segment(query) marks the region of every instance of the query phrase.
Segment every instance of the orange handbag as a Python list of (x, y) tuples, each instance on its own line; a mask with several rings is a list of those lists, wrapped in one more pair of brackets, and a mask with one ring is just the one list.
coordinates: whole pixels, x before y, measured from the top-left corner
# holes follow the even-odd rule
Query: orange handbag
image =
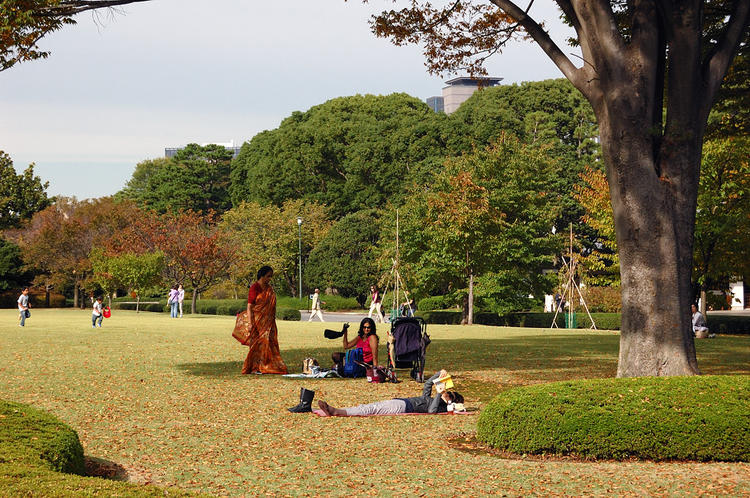
[(244, 311), (237, 314), (235, 327), (233, 331), (232, 336), (239, 341), (242, 345), (246, 345), (249, 341), (251, 336), (251, 332), (250, 327), (248, 322), (247, 311)]

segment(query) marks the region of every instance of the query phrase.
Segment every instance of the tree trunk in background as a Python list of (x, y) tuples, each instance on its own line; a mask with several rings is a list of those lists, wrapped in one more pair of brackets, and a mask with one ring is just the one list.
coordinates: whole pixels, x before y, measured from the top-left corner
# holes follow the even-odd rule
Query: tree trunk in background
[(191, 305), (191, 314), (195, 315), (196, 313), (196, 303), (198, 295), (198, 291), (194, 288), (192, 296)]
[(470, 272), (469, 278), (468, 295), (468, 305), (467, 324), (472, 326), (473, 322), (473, 313), (474, 315), (473, 306), (473, 283), (474, 281), (473, 276), (473, 272)]

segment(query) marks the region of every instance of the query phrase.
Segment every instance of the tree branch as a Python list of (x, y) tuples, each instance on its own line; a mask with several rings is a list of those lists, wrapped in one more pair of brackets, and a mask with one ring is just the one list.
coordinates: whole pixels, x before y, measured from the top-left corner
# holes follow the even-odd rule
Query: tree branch
[(718, 42), (708, 54), (702, 65), (702, 82), (705, 89), (703, 101), (701, 102), (700, 117), (702, 123), (706, 123), (714, 98), (725, 76), (732, 61), (738, 52), (741, 39), (750, 24), (750, 2), (746, 0), (735, 0), (732, 14), (724, 32)]
[(535, 20), (530, 17), (512, 1), (508, 0), (489, 0), (495, 5), (518, 22), (542, 49), (568, 79), (578, 87), (576, 83), (580, 78), (580, 72), (570, 60), (560, 49), (557, 45)]
[(76, 0), (61, 0), (57, 6), (43, 8), (34, 13), (35, 16), (44, 17), (68, 17), (85, 11), (104, 8), (114, 7), (127, 4), (145, 2), (151, 0), (92, 0), (88, 1)]

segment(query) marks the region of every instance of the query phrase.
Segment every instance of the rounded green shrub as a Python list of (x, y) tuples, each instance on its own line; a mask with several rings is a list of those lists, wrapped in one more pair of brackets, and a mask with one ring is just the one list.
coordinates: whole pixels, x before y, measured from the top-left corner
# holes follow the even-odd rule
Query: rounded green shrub
[(419, 300), (418, 305), (418, 310), (426, 311), (443, 310), (450, 307), (455, 304), (448, 296), (431, 296)]
[(0, 400), (0, 446), (12, 461), (27, 461), (32, 464), (40, 460), (52, 470), (83, 475), (84, 471), (84, 452), (76, 432), (52, 415), (24, 404)]
[(478, 423), (478, 438), (493, 447), (518, 454), (541, 454), (574, 455), (582, 458), (721, 461), (750, 461), (750, 375), (734, 376), (655, 377), (572, 381), (530, 386), (508, 390), (499, 395), (482, 410)]

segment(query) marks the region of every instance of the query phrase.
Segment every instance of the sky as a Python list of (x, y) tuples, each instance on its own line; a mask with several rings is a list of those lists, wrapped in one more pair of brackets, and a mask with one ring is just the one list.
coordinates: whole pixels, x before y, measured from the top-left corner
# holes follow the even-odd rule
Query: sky
[[(164, 156), (164, 148), (182, 146), (189, 143), (234, 142), (237, 147), (263, 130), (276, 128), (285, 117), (340, 96), (404, 92), (423, 100), (440, 92), (449, 76), (439, 77), (428, 74), (419, 46), (397, 47), (369, 32), (368, 17), (394, 4), (386, 0), (371, 0), (366, 5), (356, 0), (287, 0), (283, 2), (250, 2), (246, 0), (157, 0), (126, 6), (114, 15), (106, 11), (78, 15), (78, 25), (67, 27), (43, 39), (39, 47), (53, 52), (48, 59), (25, 63), (0, 73), (0, 149), (10, 155), (18, 172), (35, 162), (35, 173), (49, 183), (48, 194), (90, 198), (111, 195), (120, 190), (130, 178), (138, 161)], [(562, 77), (560, 72), (534, 43), (514, 43), (486, 64), (490, 75), (504, 78), (503, 84)], [(536, 1), (530, 14), (545, 23), (562, 49), (567, 31), (562, 25), (551, 0)]]

